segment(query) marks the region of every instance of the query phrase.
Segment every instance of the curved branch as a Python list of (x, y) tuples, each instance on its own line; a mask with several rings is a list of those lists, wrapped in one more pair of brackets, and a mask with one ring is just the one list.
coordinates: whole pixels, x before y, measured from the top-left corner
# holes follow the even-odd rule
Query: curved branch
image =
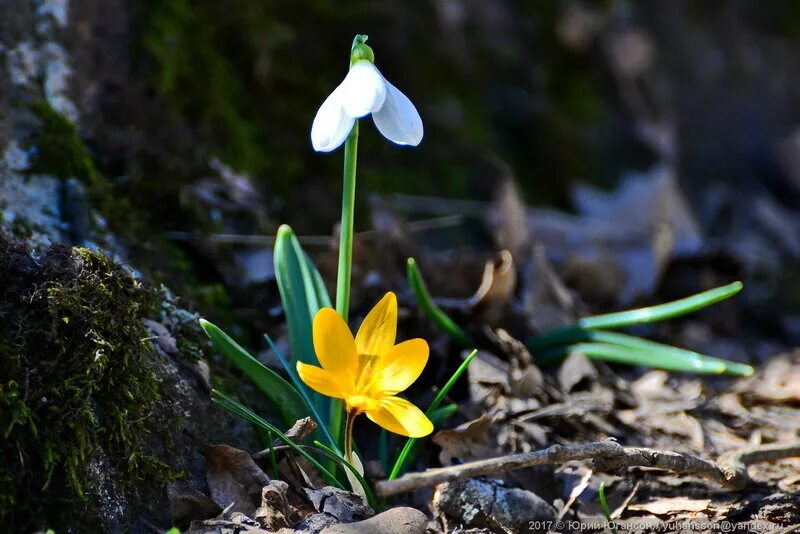
[(612, 439), (584, 444), (557, 445), (541, 450), (476, 461), (454, 466), (431, 469), (421, 472), (411, 473), (397, 479), (380, 481), (375, 484), (375, 494), (382, 497), (466, 478), (481, 476), (541, 465), (564, 463), (568, 461), (592, 459), (594, 469), (600, 471), (617, 470), (632, 467), (645, 467), (661, 469), (679, 474), (696, 476), (707, 479), (734, 490), (742, 489), (751, 482), (746, 466), (756, 463), (777, 461), (781, 459), (800, 455), (800, 441), (787, 444), (776, 444), (754, 447), (725, 454), (717, 463), (688, 454), (670, 451), (659, 451), (647, 448), (624, 447)]

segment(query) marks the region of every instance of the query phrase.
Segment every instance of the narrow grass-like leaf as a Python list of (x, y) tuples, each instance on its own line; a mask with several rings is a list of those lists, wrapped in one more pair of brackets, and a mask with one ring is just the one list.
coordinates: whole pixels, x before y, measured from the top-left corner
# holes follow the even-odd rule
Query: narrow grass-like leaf
[(373, 510), (377, 509), (375, 496), (371, 488), (366, 480), (356, 467), (346, 460), (339, 454), (330, 448), (318, 441), (314, 441), (314, 444), (328, 456), (349, 470), (363, 488), (369, 505)]
[[(467, 369), (471, 362), (477, 354), (477, 349), (474, 349), (467, 357), (437, 394), (425, 413), (431, 419), (439, 407), (439, 406), (455, 383)], [(389, 476), (389, 480), (392, 480), (401, 474), (407, 460), (417, 438), (408, 438), (395, 463)]]
[(615, 329), (634, 325), (661, 321), (688, 314), (729, 298), (741, 291), (743, 287), (742, 282), (738, 281), (730, 284), (699, 293), (682, 299), (649, 307), (626, 311), (586, 317), (577, 322), (581, 327), (593, 329)]
[(334, 477), (321, 463), (308, 453), (304, 449), (289, 438), (275, 426), (263, 419), (248, 408), (218, 390), (214, 389), (212, 392), (212, 400), (227, 410), (267, 431), (274, 433), (282, 441), (294, 451), (298, 454), (306, 459), (331, 483), (341, 489), (346, 490), (343, 484)]
[(319, 274), (310, 259), (302, 249), (295, 235), (289, 226), (282, 224), (277, 233), (274, 250), (274, 266), (279, 289), (288, 325), (291, 348), (291, 357), (293, 361), (301, 361), (311, 364), (317, 364), (312, 341), (312, 325), (314, 316), (321, 307), (330, 306), (330, 301)]
[(676, 357), (674, 353), (664, 353), (651, 350), (642, 350), (624, 346), (605, 343), (578, 343), (549, 350), (537, 355), (536, 361), (543, 366), (550, 365), (559, 361), (574, 352), (581, 352), (591, 359), (599, 360), (630, 365), (641, 365), (647, 367), (666, 370), (710, 374), (721, 374), (725, 372), (726, 368), (725, 364), (719, 360), (715, 361), (708, 359), (690, 359), (682, 357)]
[(553, 345), (569, 341), (576, 333), (586, 329), (617, 329), (642, 324), (657, 322), (688, 314), (699, 310), (731, 297), (738, 293), (743, 288), (743, 284), (738, 281), (733, 283), (696, 294), (686, 298), (658, 305), (643, 308), (586, 317), (581, 319), (575, 324), (551, 330), (535, 337), (530, 344), (534, 348)]
[(215, 325), (201, 318), (200, 324), (215, 346), (241, 369), (265, 395), (274, 402), (286, 423), (291, 425), (296, 421), (308, 415), (308, 409), (305, 401), (298, 391), (288, 382), (279, 375), (265, 366), (250, 354), (223, 331)]
[[(429, 417), (434, 426), (438, 426), (438, 424), (450, 417), (458, 410), (458, 404), (449, 404), (436, 409)], [(422, 443), (421, 441), (417, 439), (410, 446), (405, 459), (404, 464), (408, 464), (412, 463), (416, 457), (417, 452)], [(385, 471), (389, 471), (388, 462), (388, 450), (387, 452), (387, 457)], [(386, 436), (388, 441), (388, 436), (384, 433), (382, 436)]]
[(612, 519), (610, 509), (607, 502), (605, 495), (605, 481), (602, 481), (598, 489), (598, 494), (600, 503), (604, 516), (608, 522), (611, 526), (611, 530), (616, 533), (617, 529), (615, 524)]
[(458, 411), (458, 405), (453, 403), (441, 407), (435, 410), (431, 415), (430, 420), (435, 424), (444, 421), (450, 417)]
[(409, 284), (420, 307), (429, 319), (452, 338), (464, 346), (468, 346), (473, 344), (471, 336), (454, 322), (433, 300), (428, 290), (414, 259), (415, 258), (408, 258), (407, 263), (407, 276)]
[(296, 367), (291, 364), (279, 350), (269, 335), (264, 334), (264, 337), (270, 348), (279, 360), (286, 372), (290, 377), (295, 387), (303, 398), (306, 403), (309, 410), (318, 424), (318, 427), (325, 436), (331, 446), (338, 451), (338, 446), (332, 436), (328, 427), (322, 418), (316, 407), (309, 397), (310, 393), (306, 385), (302, 382), (297, 374)]
[[(655, 357), (665, 360), (672, 360), (678, 365), (685, 366), (696, 365), (705, 372), (721, 374), (725, 373), (733, 375), (748, 376), (754, 372), (753, 368), (748, 365), (729, 361), (705, 355), (692, 351), (620, 333), (578, 328), (560, 337), (558, 343), (573, 344), (579, 342), (592, 342), (618, 346), (641, 351), (649, 352)], [(543, 351), (541, 360), (536, 352), (535, 353), (537, 363), (546, 364), (550, 362), (548, 354), (554, 354), (558, 352), (553, 348), (553, 352)], [(532, 343), (528, 346), (533, 351), (537, 351), (542, 347)]]

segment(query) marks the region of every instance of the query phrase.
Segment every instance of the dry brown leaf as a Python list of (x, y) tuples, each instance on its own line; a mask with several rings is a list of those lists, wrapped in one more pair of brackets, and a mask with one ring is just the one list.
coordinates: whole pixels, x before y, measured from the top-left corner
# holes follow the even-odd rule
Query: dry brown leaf
[(502, 249), (498, 254), (496, 259), (487, 261), (485, 265), (480, 285), (472, 297), (468, 300), (468, 304), (472, 306), (479, 315), (482, 321), (488, 324), (494, 324), (504, 315), (504, 311), (509, 308), (516, 285), (517, 276), (513, 258), (510, 252)]
[(432, 441), (442, 448), (438, 457), (443, 465), (453, 465), (453, 460), (468, 461), (492, 457), (496, 455), (497, 451), (492, 445), (489, 438), (489, 433), (492, 422), (492, 418), (487, 415), (463, 424), (453, 429), (440, 431), (433, 436)]
[(796, 353), (793, 357), (774, 357), (768, 362), (762, 376), (756, 379), (754, 383), (744, 391), (759, 400), (766, 402), (783, 403), (800, 401), (800, 367), (796, 360), (800, 359)]
[(564, 361), (558, 369), (558, 381), (563, 391), (569, 393), (579, 384), (586, 381), (590, 384), (597, 380), (598, 374), (597, 370), (590, 360), (584, 354), (578, 353), (571, 353)]
[(205, 451), (205, 456), (207, 467), (206, 476), (212, 498), (220, 507), (225, 508), (232, 504), (231, 511), (243, 513), (249, 515), (257, 508), (261, 501), (262, 488), (270, 483), (270, 479), (258, 466), (249, 453), (223, 444), (206, 446)]

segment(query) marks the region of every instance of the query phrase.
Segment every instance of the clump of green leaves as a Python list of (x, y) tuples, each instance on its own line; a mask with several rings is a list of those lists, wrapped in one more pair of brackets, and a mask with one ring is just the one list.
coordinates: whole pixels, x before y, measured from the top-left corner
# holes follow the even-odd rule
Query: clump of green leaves
[[(547, 366), (558, 363), (571, 353), (581, 352), (591, 359), (684, 372), (749, 376), (754, 372), (751, 366), (721, 359), (680, 348), (651, 341), (637, 337), (610, 331), (623, 328), (662, 321), (686, 315), (731, 297), (738, 293), (744, 287), (739, 281), (685, 298), (654, 306), (582, 318), (574, 324), (544, 332), (529, 340), (528, 346), (534, 354), (537, 364)], [(428, 292), (421, 274), (413, 258), (409, 258), (407, 268), (409, 284), (420, 308), (430, 320), (457, 342), (465, 346), (471, 344), (471, 336), (437, 306)]]

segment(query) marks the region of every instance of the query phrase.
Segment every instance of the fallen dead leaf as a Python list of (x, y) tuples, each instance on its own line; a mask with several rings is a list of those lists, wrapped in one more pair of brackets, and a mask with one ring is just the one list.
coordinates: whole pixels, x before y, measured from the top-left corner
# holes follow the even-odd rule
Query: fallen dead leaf
[(221, 507), (225, 508), (232, 504), (231, 512), (240, 512), (248, 515), (252, 514), (260, 503), (261, 499), (262, 488), (270, 483), (270, 479), (255, 462), (249, 453), (223, 444), (206, 446), (205, 451), (205, 456), (207, 467), (206, 476), (212, 499)]
[(490, 442), (489, 431), (492, 424), (492, 418), (487, 415), (463, 424), (453, 429), (440, 431), (433, 436), (432, 441), (441, 447), (439, 458), (442, 465), (453, 465), (455, 461), (468, 461), (493, 457), (497, 452)]

